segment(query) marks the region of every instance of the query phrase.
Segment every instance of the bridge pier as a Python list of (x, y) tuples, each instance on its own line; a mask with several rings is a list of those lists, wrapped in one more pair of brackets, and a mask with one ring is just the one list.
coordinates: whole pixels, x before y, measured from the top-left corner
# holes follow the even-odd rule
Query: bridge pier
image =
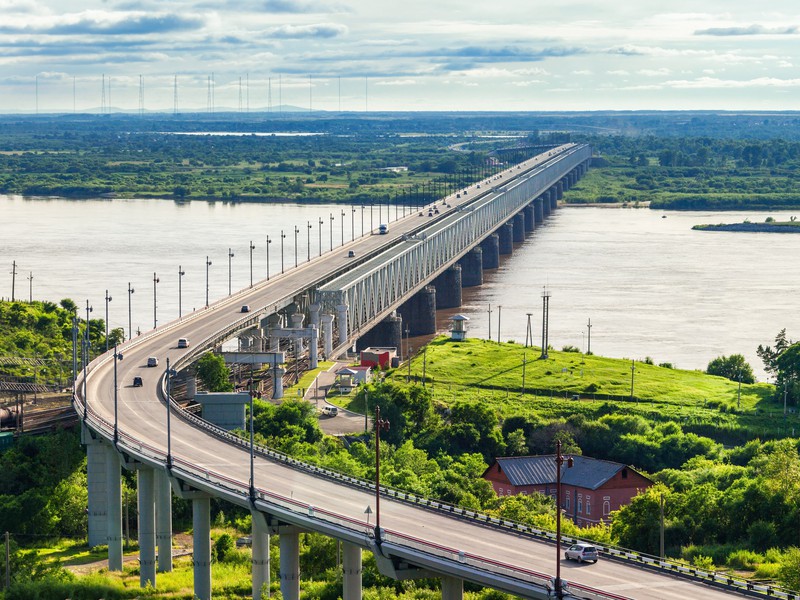
[(310, 334), (309, 347), (308, 349), (310, 365), (310, 369), (316, 369), (318, 366), (318, 348), (319, 344), (318, 337), (318, 329), (316, 324), (311, 324), (308, 329)]
[(321, 305), (317, 303), (312, 303), (314, 304), (309, 305), (309, 324), (319, 327), (320, 323), (320, 315)]
[(436, 289), (436, 309), (443, 309), (460, 307), (462, 303), (462, 267), (458, 263), (449, 268), (435, 279), (434, 278), (433, 284)]
[(563, 180), (559, 180), (555, 185), (556, 192), (556, 196), (555, 198), (556, 202), (551, 201), (551, 208), (555, 210), (557, 207), (557, 201), (563, 199), (564, 185)]
[(541, 225), (544, 221), (543, 196), (540, 195), (533, 200), (534, 217), (535, 227)]
[(332, 342), (333, 338), (333, 325), (334, 315), (330, 314), (321, 314), (323, 341), (323, 348), (324, 358), (327, 359), (332, 355), (333, 350), (333, 346)]
[(88, 544), (90, 548), (106, 543), (108, 530), (107, 523), (107, 492), (106, 469), (107, 452), (102, 440), (93, 438), (91, 432), (82, 424), (81, 431), (82, 443), (86, 446), (87, 458), (88, 519)]
[(343, 600), (361, 600), (362, 596), (362, 552), (360, 547), (356, 545), (346, 542), (342, 542), (343, 560)]
[(543, 215), (545, 218), (551, 214), (551, 196), (555, 193), (551, 188), (542, 195), (543, 207)]
[(522, 213), (524, 217), (524, 223), (525, 233), (529, 233), (533, 232), (535, 228), (535, 224), (534, 209), (532, 203), (523, 207)]
[(105, 463), (107, 488), (107, 529), (108, 563), (109, 571), (122, 571), (123, 553), (122, 510), (121, 479), (121, 464), (119, 455), (114, 447), (106, 446), (106, 459)]
[(441, 577), (441, 584), (442, 600), (463, 600), (463, 579), (447, 576)]
[(299, 533), (297, 529), (293, 527), (285, 527), (280, 529), (280, 553), (279, 574), (281, 594), (284, 600), (299, 600), (300, 596), (299, 542)]
[(251, 511), (252, 521), (252, 529), (251, 533), (252, 545), (252, 556), (251, 560), (252, 568), (252, 592), (253, 600), (261, 600), (262, 596), (262, 591), (266, 590), (266, 596), (269, 597), (270, 579), (270, 559), (269, 548), (270, 542), (269, 529), (267, 524), (265, 515), (259, 511)]
[(483, 281), (482, 277), (483, 261), (483, 251), (481, 247), (477, 246), (465, 254), (459, 261), (462, 268), (462, 287), (472, 287), (481, 285)]
[(210, 496), (197, 491), (197, 497), (192, 499), (193, 515), (193, 557), (194, 597), (199, 600), (211, 600), (212, 595), (211, 574), (210, 512)]
[(155, 519), (155, 482), (153, 468), (142, 464), (137, 464), (138, 537), (140, 560), (140, 586), (145, 587), (149, 584), (156, 588), (156, 542)]
[(502, 255), (510, 255), (513, 251), (513, 223), (507, 222), (500, 226), (498, 230), (499, 236), (499, 253)]
[(172, 524), (171, 487), (167, 471), (159, 469), (155, 473), (154, 481), (156, 492), (156, 540), (158, 552), (158, 572), (171, 572), (173, 568), (172, 555)]
[(341, 304), (336, 306), (337, 314), (337, 321), (339, 333), (339, 345), (343, 345), (347, 343), (348, 339), (348, 304)]
[(435, 334), (436, 330), (436, 290), (434, 286), (428, 285), (418, 292), (409, 300), (402, 305), (398, 310), (404, 321), (406, 321), (411, 336)]
[(524, 242), (525, 238), (525, 218), (522, 213), (518, 213), (513, 217), (512, 224), (513, 228), (512, 231), (512, 238), (514, 243), (520, 243)]
[(481, 242), (480, 247), (482, 250), (482, 269), (495, 269), (499, 267), (499, 235), (495, 233), (491, 234)]
[(272, 368), (273, 374), (273, 399), (279, 399), (283, 398), (284, 394), (283, 383), (282, 379), (286, 372), (285, 368), (278, 366)]
[[(297, 329), (302, 329), (305, 316), (301, 313), (293, 313), (290, 318), (291, 327)], [(293, 340), (294, 351), (296, 356), (300, 356), (304, 351), (304, 343), (302, 338), (298, 337)]]
[(372, 346), (387, 347), (394, 347), (400, 350), (401, 348), (403, 327), (403, 318), (396, 313), (396, 312), (388, 316), (358, 339), (356, 346), (359, 351)]

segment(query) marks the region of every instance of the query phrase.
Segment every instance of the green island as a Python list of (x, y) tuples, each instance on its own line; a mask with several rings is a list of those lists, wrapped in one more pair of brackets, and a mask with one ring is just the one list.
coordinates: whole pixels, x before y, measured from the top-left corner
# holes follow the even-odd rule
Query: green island
[[(545, 529), (555, 528), (554, 499), (540, 495), (498, 497), (482, 475), (492, 457), (552, 453), (557, 439), (568, 452), (632, 464), (657, 483), (615, 514), (611, 525), (579, 529), (568, 520), (563, 525), (565, 533), (654, 554), (658, 552), (659, 503), (664, 497), (666, 553), (671, 559), (752, 579), (776, 582), (791, 589), (800, 588), (800, 551), (794, 538), (783, 534), (800, 528), (800, 457), (798, 453), (800, 345), (779, 332), (771, 345), (759, 346), (758, 354), (779, 385), (757, 383), (742, 355), (721, 356), (711, 361), (706, 372), (681, 370), (647, 357), (616, 359), (584, 354), (572, 347), (550, 350), (543, 360), (540, 348), (475, 339), (458, 342), (438, 337), (400, 367), (386, 371), (382, 380), (330, 400), (359, 413), (379, 406), (393, 426), (381, 436), (382, 483), (389, 486)], [(76, 428), (40, 436), (22, 436), (0, 454), (0, 530), (12, 532), (10, 550), (12, 585), (0, 598), (192, 598), (192, 576), (190, 552), (191, 504), (173, 497), (175, 543), (178, 554), (173, 572), (160, 574), (158, 589), (139, 589), (136, 563), (127, 564), (121, 573), (110, 573), (94, 564), (106, 557), (104, 547), (86, 551), (86, 459)], [(375, 478), (374, 437), (370, 434), (344, 441), (322, 433), (314, 406), (298, 399), (275, 404), (257, 400), (253, 406), (256, 442), (326, 468), (366, 479)], [(0, 302), (0, 352), (5, 358), (53, 347), (52, 363), (67, 362), (74, 302)], [(213, 597), (242, 599), (250, 594), (250, 549), (236, 542), (250, 533), (250, 515), (217, 499), (213, 503)], [(334, 600), (342, 591), (335, 541), (316, 534), (301, 535), (302, 597)], [(364, 599), (431, 599), (438, 596), (438, 580), (399, 582), (382, 577), (368, 552), (364, 560)], [(207, 354), (196, 368), (201, 385), (210, 390), (230, 388), (230, 375), (220, 356)], [(3, 377), (30, 378), (57, 384), (63, 375), (58, 368), (33, 373), (9, 360), (0, 364)], [(131, 527), (135, 529), (135, 474), (125, 471), (123, 486)], [(465, 596), (473, 600), (500, 600), (509, 596), (469, 585)], [(104, 344), (102, 318), (88, 323), (95, 349)], [(272, 593), (278, 593), (277, 539), (272, 539)], [(124, 552), (133, 557), (137, 549), (134, 530)]]
[(769, 217), (762, 223), (756, 223), (746, 220), (741, 223), (721, 224), (706, 224), (696, 225), (691, 229), (702, 231), (750, 232), (769, 233), (800, 233), (800, 222), (799, 224), (793, 216), (789, 221), (775, 221), (773, 217)]

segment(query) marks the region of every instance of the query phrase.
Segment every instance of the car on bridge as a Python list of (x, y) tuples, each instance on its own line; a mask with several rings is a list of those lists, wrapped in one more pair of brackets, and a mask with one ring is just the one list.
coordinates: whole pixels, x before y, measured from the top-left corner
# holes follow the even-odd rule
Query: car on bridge
[(142, 387), (143, 385), (143, 381), (141, 377), (136, 375), (133, 379), (133, 384), (132, 382), (133, 387)]
[(584, 543), (578, 543), (569, 547), (565, 552), (565, 559), (570, 560), (576, 560), (580, 563), (590, 561), (594, 563), (598, 562), (599, 554), (597, 548), (592, 545)]
[(188, 348), (189, 346), (189, 342), (188, 338), (179, 338), (177, 344), (177, 348), (182, 349)]
[(156, 357), (151, 357), (153, 356), (147, 358), (147, 367), (157, 367), (158, 365), (158, 358)]

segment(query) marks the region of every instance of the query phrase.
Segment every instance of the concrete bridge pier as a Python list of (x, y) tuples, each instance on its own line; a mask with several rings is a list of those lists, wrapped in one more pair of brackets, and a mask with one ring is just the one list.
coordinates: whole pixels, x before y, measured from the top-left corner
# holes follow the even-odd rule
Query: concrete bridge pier
[(533, 200), (533, 204), (535, 224), (537, 226), (543, 223), (544, 219), (543, 196), (539, 196)]
[(563, 195), (563, 189), (560, 195), (557, 188), (555, 191), (551, 193), (550, 198), (550, 213), (555, 212), (558, 207), (558, 201)]
[(524, 242), (525, 238), (525, 219), (523, 213), (517, 213), (513, 218), (512, 222), (513, 226), (512, 233), (514, 243), (520, 243)]
[(523, 207), (522, 213), (524, 217), (524, 224), (525, 234), (530, 233), (534, 231), (535, 225), (534, 209), (532, 204)]
[(399, 307), (398, 311), (407, 324), (410, 335), (427, 335), (436, 333), (436, 289), (433, 285), (428, 285), (418, 292), (409, 300)]
[(499, 267), (499, 235), (495, 233), (491, 234), (481, 242), (480, 247), (482, 250), (482, 267), (484, 270), (489, 269), (495, 269)]
[(514, 231), (513, 223), (507, 222), (499, 227), (498, 231), (499, 235), (499, 251), (501, 255), (510, 255), (513, 251), (513, 229)]
[(320, 321), (320, 312), (321, 308), (320, 304), (314, 303), (309, 306), (309, 325), (316, 325), (319, 329)]
[(252, 521), (252, 530), (251, 534), (252, 544), (252, 592), (253, 600), (261, 600), (262, 596), (262, 590), (266, 590), (267, 597), (269, 596), (270, 580), (270, 559), (269, 548), (270, 542), (269, 529), (267, 524), (265, 515), (258, 511), (251, 511)]
[(441, 584), (442, 600), (463, 600), (463, 580), (454, 577), (445, 576), (441, 578)]
[(193, 561), (194, 589), (194, 597), (199, 600), (211, 600), (211, 554), (210, 531), (210, 496), (197, 491), (197, 497), (192, 499), (193, 515)]
[(334, 315), (330, 314), (321, 314), (323, 341), (323, 348), (324, 358), (327, 359), (332, 355), (333, 347), (332, 341), (333, 339), (333, 327)]
[(137, 464), (137, 496), (138, 518), (138, 536), (140, 559), (140, 586), (145, 587), (149, 584), (156, 588), (156, 539), (155, 516), (155, 480), (153, 468), (142, 464)]
[[(302, 313), (292, 313), (290, 320), (292, 328), (299, 329), (303, 328), (304, 316)], [(302, 337), (298, 337), (293, 340), (294, 344), (294, 349), (297, 357), (305, 351), (303, 339)]]
[(108, 563), (109, 571), (122, 571), (123, 561), (122, 503), (121, 486), (121, 461), (116, 449), (110, 446), (106, 446), (106, 459), (105, 463), (107, 488), (107, 529)]
[(171, 572), (173, 568), (172, 553), (172, 524), (171, 487), (167, 470), (158, 469), (154, 474), (154, 479), (156, 494), (156, 540), (158, 552), (158, 572)]
[(462, 287), (472, 287), (482, 285), (483, 251), (481, 247), (477, 246), (469, 251), (460, 259), (459, 263), (462, 268)]
[(551, 196), (555, 193), (552, 188), (545, 191), (541, 197), (542, 201), (543, 217), (546, 218), (551, 214)]
[(82, 443), (86, 446), (87, 456), (88, 521), (88, 543), (90, 548), (105, 544), (107, 540), (108, 531), (107, 520), (107, 486), (106, 467), (107, 453), (105, 443), (100, 439), (94, 438), (89, 430), (82, 424), (81, 429)]
[(395, 312), (389, 315), (359, 338), (356, 346), (359, 351), (372, 346), (385, 347), (396, 347), (399, 351), (402, 346), (403, 318)]
[(286, 372), (284, 368), (279, 366), (275, 366), (272, 370), (274, 380), (273, 385), (273, 399), (279, 399), (283, 398), (284, 394), (283, 383), (283, 379), (282, 379)]
[(309, 346), (308, 353), (309, 351), (310, 368), (315, 370), (318, 366), (318, 348), (319, 344), (318, 335), (318, 329), (316, 324), (311, 324), (308, 329), (310, 333)]
[(347, 542), (342, 542), (343, 562), (343, 600), (361, 600), (362, 596), (362, 552), (360, 547)]
[(448, 269), (434, 280), (433, 284), (436, 289), (436, 309), (443, 309), (460, 307), (462, 303), (462, 268), (460, 264), (455, 264)]
[(299, 533), (297, 529), (293, 527), (283, 527), (280, 531), (279, 539), (280, 543), (279, 575), (281, 592), (284, 600), (299, 600), (300, 596), (299, 540)]
[[(556, 196), (555, 201), (563, 199), (564, 185), (563, 180), (559, 180), (555, 185), (556, 192)], [(551, 200), (551, 208), (553, 209), (557, 208), (557, 203), (553, 203)]]
[(348, 304), (341, 304), (336, 306), (337, 314), (337, 321), (339, 333), (339, 345), (347, 344), (348, 338)]

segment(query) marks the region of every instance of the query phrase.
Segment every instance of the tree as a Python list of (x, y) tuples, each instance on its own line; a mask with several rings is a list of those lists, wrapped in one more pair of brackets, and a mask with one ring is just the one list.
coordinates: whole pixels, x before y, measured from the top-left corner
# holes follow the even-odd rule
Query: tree
[(777, 359), (792, 343), (786, 336), (786, 329), (784, 328), (775, 336), (775, 347), (765, 346), (759, 345), (756, 352), (759, 357), (763, 361), (765, 369), (768, 373), (775, 374), (777, 371)]
[(226, 365), (222, 356), (214, 353), (205, 353), (197, 362), (195, 366), (195, 371), (197, 376), (209, 392), (225, 392), (232, 391), (233, 387), (229, 380), (230, 376), (230, 372)]
[(755, 383), (755, 378), (752, 368), (746, 361), (745, 357), (740, 354), (733, 354), (727, 357), (723, 355), (716, 358), (709, 362), (706, 372), (710, 375), (722, 376), (733, 381), (740, 381), (747, 384)]

